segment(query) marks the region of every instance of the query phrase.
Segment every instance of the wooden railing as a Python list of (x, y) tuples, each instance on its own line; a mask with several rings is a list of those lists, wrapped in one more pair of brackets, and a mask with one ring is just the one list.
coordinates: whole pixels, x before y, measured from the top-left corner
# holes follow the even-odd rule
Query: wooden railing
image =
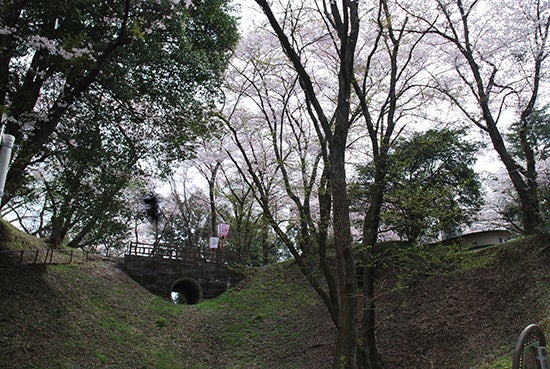
[(196, 261), (223, 262), (228, 262), (235, 261), (235, 253), (228, 250), (214, 249), (201, 250), (177, 247), (175, 247), (165, 244), (153, 244), (137, 242), (130, 242), (124, 255), (132, 256), (147, 257), (170, 260)]
[(88, 261), (88, 254), (80, 250), (47, 249), (46, 249), (39, 249), (35, 250), (0, 250), (0, 265), (46, 264), (61, 264), (82, 263)]

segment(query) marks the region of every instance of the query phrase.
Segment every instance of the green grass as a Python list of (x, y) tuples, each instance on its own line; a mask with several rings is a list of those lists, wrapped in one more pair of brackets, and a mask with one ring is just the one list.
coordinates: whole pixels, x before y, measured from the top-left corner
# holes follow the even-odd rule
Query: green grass
[(259, 271), (252, 277), (247, 280), (242, 288), (231, 290), (215, 299), (206, 301), (196, 307), (207, 314), (213, 329), (212, 338), (221, 347), (227, 347), (233, 354), (237, 362), (232, 364), (236, 368), (246, 368), (254, 362), (258, 363), (257, 352), (262, 352), (264, 356), (269, 357), (281, 350), (281, 342), (285, 342), (285, 347), (294, 345), (298, 346), (302, 345), (302, 339), (307, 338), (308, 333), (292, 329), (293, 317), (319, 302), (312, 290), (303, 288), (303, 277), (287, 263), (265, 270)]
[(513, 358), (511, 353), (507, 353), (497, 358), (491, 362), (487, 364), (482, 365), (479, 369), (510, 369), (512, 365)]
[(41, 240), (20, 231), (15, 227), (2, 219), (0, 219), (0, 250), (32, 250), (43, 249), (48, 246)]

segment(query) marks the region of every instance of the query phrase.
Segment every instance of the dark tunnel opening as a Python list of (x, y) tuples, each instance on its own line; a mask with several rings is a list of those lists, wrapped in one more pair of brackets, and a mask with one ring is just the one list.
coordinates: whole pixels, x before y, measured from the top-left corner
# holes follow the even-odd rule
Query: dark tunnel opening
[(202, 288), (199, 283), (195, 280), (190, 278), (176, 280), (172, 285), (170, 291), (170, 299), (173, 303), (180, 304), (190, 304), (190, 305), (199, 303), (202, 299), (202, 295), (203, 293)]

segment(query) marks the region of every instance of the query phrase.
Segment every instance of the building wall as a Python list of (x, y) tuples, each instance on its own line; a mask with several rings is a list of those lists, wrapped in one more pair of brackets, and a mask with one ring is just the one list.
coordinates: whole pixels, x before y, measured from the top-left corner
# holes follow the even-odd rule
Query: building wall
[(495, 231), (485, 231), (468, 234), (463, 235), (456, 238), (462, 246), (474, 248), (479, 247), (489, 246), (497, 244), (507, 242), (510, 238), (510, 233), (504, 230), (497, 230)]

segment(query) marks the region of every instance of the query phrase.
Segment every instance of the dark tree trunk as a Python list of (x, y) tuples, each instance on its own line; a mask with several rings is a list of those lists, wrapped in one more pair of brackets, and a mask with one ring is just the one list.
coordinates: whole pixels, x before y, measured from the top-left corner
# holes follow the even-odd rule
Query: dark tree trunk
[[(290, 42), (274, 15), (268, 2), (264, 0), (255, 0), (264, 11), (286, 54), (296, 70), (310, 110), (319, 124), (319, 133), (324, 135), (322, 141), (328, 142), (328, 158), (330, 167), (328, 177), (332, 201), (334, 245), (336, 258), (337, 304), (333, 307), (332, 293), (330, 301), (325, 294), (321, 293), (337, 326), (337, 340), (333, 368), (338, 369), (353, 369), (357, 368), (358, 327), (357, 306), (358, 292), (356, 267), (352, 244), (350, 213), (345, 165), (347, 139), (350, 123), (350, 102), (355, 52), (359, 29), (358, 1), (344, 0), (340, 3), (330, 1), (330, 9), (326, 9), (326, 15), (337, 33), (339, 58), (338, 89), (338, 96), (333, 123), (328, 119), (321, 104), (317, 98), (315, 89), (308, 73), (305, 69), (300, 57)], [(321, 248), (326, 246), (321, 244)]]
[(537, 173), (535, 167), (535, 160), (527, 160), (527, 169), (525, 170), (512, 158), (506, 148), (503, 140), (495, 124), (491, 119), (488, 131), (494, 147), (505, 166), (512, 183), (519, 197), (522, 216), (523, 230), (524, 234), (528, 235), (538, 233), (541, 222), (539, 207), (539, 201), (537, 191)]
[(356, 361), (358, 334), (357, 301), (357, 276), (354, 256), (351, 245), (351, 226), (349, 214), (349, 205), (346, 182), (345, 161), (345, 143), (345, 132), (336, 131), (334, 136), (334, 140), (331, 146), (331, 178), (333, 205), (333, 227), (339, 290), (339, 306), (337, 345), (333, 365), (333, 369), (346, 368), (356, 368)]
[(377, 348), (375, 330), (376, 326), (375, 322), (376, 302), (374, 293), (375, 289), (376, 255), (375, 256), (381, 210), (383, 201), (384, 182), (386, 175), (386, 167), (387, 159), (385, 149), (375, 160), (376, 171), (375, 178), (370, 200), (371, 202), (366, 212), (363, 224), (363, 269), (362, 273), (364, 305), (362, 321), (362, 328), (363, 346), (361, 350), (360, 360), (363, 368), (375, 369), (380, 367), (380, 358)]
[(330, 175), (333, 206), (333, 228), (336, 257), (339, 292), (339, 314), (337, 344), (333, 365), (334, 369), (348, 368), (353, 369), (357, 367), (357, 353), (359, 333), (357, 310), (358, 292), (356, 262), (352, 246), (350, 212), (345, 165), (347, 142), (347, 137), (350, 125), (350, 99), (352, 87), (355, 50), (359, 29), (358, 2), (342, 2), (345, 4), (341, 10), (344, 15), (344, 19), (340, 19), (340, 10), (335, 3), (331, 3), (331, 9), (340, 42), (339, 59), (340, 63), (338, 77), (338, 101), (335, 113), (334, 128), (330, 133), (326, 127), (329, 145)]
[(51, 221), (51, 230), (49, 235), (46, 241), (52, 248), (58, 248), (62, 244), (65, 239), (67, 233), (66, 220), (61, 217), (53, 217)]

